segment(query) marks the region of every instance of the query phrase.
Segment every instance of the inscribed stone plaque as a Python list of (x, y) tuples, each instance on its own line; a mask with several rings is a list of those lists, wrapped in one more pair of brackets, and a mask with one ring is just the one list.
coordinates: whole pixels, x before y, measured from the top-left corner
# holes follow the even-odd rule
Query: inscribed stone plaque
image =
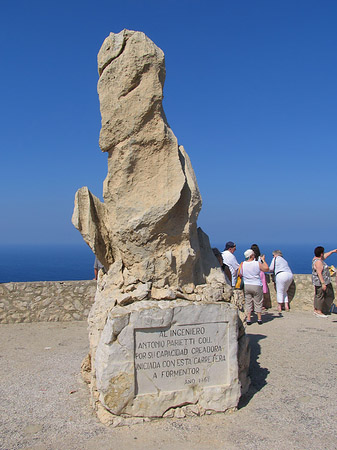
[(122, 307), (116, 307), (107, 318), (95, 355), (96, 381), (102, 404), (114, 414), (144, 417), (160, 417), (172, 409), (183, 408), (188, 405), (193, 405), (194, 410), (201, 414), (207, 411), (224, 411), (237, 406), (241, 391), (238, 376), (238, 360), (237, 356), (238, 342), (238, 317), (237, 310), (233, 305), (226, 303), (213, 303), (191, 302), (184, 300), (160, 301), (145, 300)]
[(136, 395), (155, 393), (159, 391), (172, 391), (188, 389), (196, 385), (204, 387), (208, 386), (225, 385), (229, 383), (228, 362), (228, 322), (207, 322), (207, 323), (174, 325), (168, 328), (153, 328), (135, 329), (135, 391)]

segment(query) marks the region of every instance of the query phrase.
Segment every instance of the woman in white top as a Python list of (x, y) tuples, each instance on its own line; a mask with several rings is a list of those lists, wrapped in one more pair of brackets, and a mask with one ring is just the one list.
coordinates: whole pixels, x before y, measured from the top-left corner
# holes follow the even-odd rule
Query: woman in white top
[(278, 307), (278, 311), (281, 312), (283, 303), (286, 311), (289, 311), (289, 302), (287, 292), (293, 280), (293, 275), (291, 270), (287, 262), (283, 257), (281, 250), (276, 250), (272, 252), (274, 257), (270, 265), (270, 271), (275, 273), (275, 278), (277, 297)]
[(260, 276), (260, 271), (267, 272), (269, 268), (264, 259), (264, 255), (260, 256), (260, 261), (256, 261), (254, 251), (249, 249), (244, 252), (245, 260), (240, 266), (239, 270), (244, 282), (245, 306), (247, 318), (247, 325), (251, 325), (251, 314), (253, 309), (253, 305), (258, 318), (258, 325), (262, 324), (262, 314), (263, 293), (262, 284)]

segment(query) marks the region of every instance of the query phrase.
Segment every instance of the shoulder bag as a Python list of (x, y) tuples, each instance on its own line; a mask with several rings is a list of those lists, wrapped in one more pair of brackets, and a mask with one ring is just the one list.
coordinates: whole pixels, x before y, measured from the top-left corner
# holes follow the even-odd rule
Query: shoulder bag
[(238, 274), (236, 283), (235, 288), (235, 289), (239, 289), (242, 290), (244, 286), (243, 277), (242, 278), (243, 268), (243, 263), (241, 263), (238, 270)]

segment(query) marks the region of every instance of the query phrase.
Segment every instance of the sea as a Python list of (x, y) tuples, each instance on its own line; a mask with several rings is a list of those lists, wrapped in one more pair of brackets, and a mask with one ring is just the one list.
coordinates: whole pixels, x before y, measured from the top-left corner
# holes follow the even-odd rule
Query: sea
[[(45, 281), (89, 280), (94, 278), (94, 255), (88, 246), (83, 243), (83, 245), (76, 244), (72, 245), (0, 245), (0, 282), (5, 283), (12, 282)], [(262, 245), (259, 243), (260, 250), (265, 254), (267, 263), (270, 264), (272, 257), (272, 251), (276, 249), (280, 249), (293, 272), (300, 274), (307, 274), (311, 273), (311, 263), (313, 256), (313, 250), (315, 246), (320, 244), (290, 244), (279, 246), (268, 244)], [(243, 252), (252, 245), (239, 243), (235, 254), (236, 258), (240, 262), (244, 259)], [(337, 254), (332, 254), (327, 261), (328, 264), (337, 266)], [(327, 251), (337, 247), (322, 243)], [(223, 252), (223, 244), (213, 244), (212, 247), (216, 247)]]

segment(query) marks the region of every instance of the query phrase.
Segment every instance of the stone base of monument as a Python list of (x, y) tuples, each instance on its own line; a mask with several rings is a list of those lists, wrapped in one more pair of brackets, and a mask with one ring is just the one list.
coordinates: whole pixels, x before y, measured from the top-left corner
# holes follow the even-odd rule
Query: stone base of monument
[(92, 362), (91, 370), (94, 377), (92, 388), (92, 395), (100, 419), (106, 423), (120, 424), (129, 418), (137, 419), (164, 417), (181, 417), (214, 413), (236, 408), (241, 394), (241, 384), (239, 380), (238, 345), (238, 310), (233, 304), (224, 302), (211, 303), (193, 302), (183, 300), (165, 301), (144, 300), (124, 307), (116, 306), (109, 312), (99, 339)]

